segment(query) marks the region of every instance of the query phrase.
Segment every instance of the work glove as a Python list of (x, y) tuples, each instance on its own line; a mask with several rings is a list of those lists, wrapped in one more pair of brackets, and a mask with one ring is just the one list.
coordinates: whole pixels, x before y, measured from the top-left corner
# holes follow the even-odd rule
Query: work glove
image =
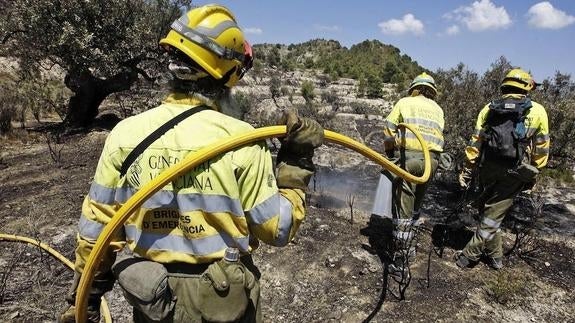
[(459, 185), (461, 188), (465, 190), (469, 188), (472, 178), (472, 169), (467, 167), (464, 167), (459, 175), (458, 179)]
[(278, 123), (287, 125), (287, 136), (281, 140), (282, 144), (277, 156), (277, 185), (281, 188), (293, 188), (306, 189), (315, 169), (312, 159), (316, 148), (322, 145), (324, 138), (324, 130), (318, 122), (309, 118), (303, 118), (298, 116), (296, 110), (289, 110), (283, 114)]

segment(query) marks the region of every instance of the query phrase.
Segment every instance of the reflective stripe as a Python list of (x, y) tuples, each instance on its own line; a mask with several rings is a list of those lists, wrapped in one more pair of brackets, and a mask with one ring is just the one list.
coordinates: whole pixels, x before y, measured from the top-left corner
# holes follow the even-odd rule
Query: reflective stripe
[[(393, 218), (392, 223), (396, 225), (411, 226), (419, 226), (421, 223), (420, 219), (415, 217), (415, 214), (413, 219), (394, 219)], [(416, 216), (419, 217), (419, 215)]]
[(231, 20), (225, 20), (220, 23), (214, 27), (212, 28), (207, 27), (203, 26), (197, 26), (195, 29), (196, 31), (205, 35), (212, 38), (216, 38), (222, 33), (228, 29), (231, 28), (237, 28), (239, 29), (238, 25), (233, 21)]
[(116, 189), (114, 188), (109, 188), (99, 184), (95, 182), (92, 182), (88, 195), (90, 199), (101, 204), (113, 205), (115, 203), (115, 199)]
[(235, 59), (242, 62), (244, 61), (244, 54), (235, 51), (229, 48), (223, 47), (207, 36), (187, 26), (188, 24), (188, 18), (186, 14), (177, 20), (172, 23), (171, 28), (176, 31), (189, 40), (211, 51), (217, 55), (223, 58), (228, 59)]
[(82, 214), (79, 221), (78, 227), (79, 235), (83, 238), (90, 240), (96, 240), (102, 231), (104, 229), (105, 225), (99, 222), (90, 220)]
[[(441, 147), (443, 147), (444, 143), (444, 140), (441, 139), (427, 134), (422, 134), (422, 137), (427, 141), (436, 144)], [(405, 137), (411, 139), (416, 139), (417, 141), (417, 138), (414, 133), (408, 132), (406, 134), (405, 132)]]
[(534, 150), (534, 154), (541, 155), (545, 155), (549, 154), (549, 148), (544, 148), (536, 147)]
[[(177, 201), (180, 209), (184, 212), (199, 210), (211, 213), (221, 212), (230, 213), (234, 215), (242, 217), (244, 214), (242, 206), (239, 200), (230, 198), (229, 196), (221, 195), (190, 193), (188, 194), (177, 194)], [(170, 193), (174, 193), (167, 191)]]
[(544, 143), (550, 140), (549, 134), (540, 134), (536, 136), (535, 137), (535, 143)]
[(280, 212), (280, 194), (278, 193), (270, 197), (250, 210), (248, 211), (250, 220), (254, 223), (260, 225), (266, 222), (270, 219), (278, 215), (278, 212)]
[(385, 126), (389, 129), (393, 131), (396, 131), (397, 129), (397, 125), (392, 122), (388, 120), (385, 120)]
[(290, 201), (286, 198), (284, 196), (280, 196), (280, 212), (279, 219), (278, 236), (276, 241), (278, 246), (282, 246), (286, 245), (289, 241), (288, 241), (292, 225), (292, 205)]
[(481, 229), (480, 228), (477, 232), (480, 237), (484, 239), (489, 241), (490, 240), (494, 237), (495, 233), (491, 233), (485, 230)]
[[(210, 213), (223, 212), (229, 213), (239, 217), (244, 216), (243, 210), (240, 201), (224, 195), (220, 195), (193, 193), (183, 193), (177, 194), (172, 191), (162, 190), (157, 192), (145, 202), (141, 207), (150, 209), (161, 208), (171, 208), (178, 209), (182, 212), (198, 211), (202, 211)], [(124, 187), (116, 189), (116, 201), (119, 203), (124, 203), (136, 193), (136, 189), (129, 187)]]
[(400, 225), (411, 225), (413, 221), (412, 219), (397, 219), (395, 218), (392, 220), (393, 224)]
[(501, 222), (485, 217), (484, 219), (483, 217), (482, 223), (486, 225), (488, 227), (494, 229), (498, 229), (500, 226)]
[(473, 134), (473, 135), (478, 136), (482, 136), (484, 133), (483, 129), (475, 129), (474, 133)]
[(401, 240), (406, 241), (410, 240), (413, 236), (413, 232), (395, 231), (393, 231), (393, 236), (398, 239)]
[(136, 242), (136, 248), (141, 248), (145, 250), (159, 250), (169, 252), (177, 252), (200, 256), (209, 255), (222, 250), (229, 246), (233, 246), (237, 247), (244, 252), (248, 252), (249, 242), (249, 237), (233, 238), (225, 233), (221, 232), (217, 235), (196, 239), (188, 239), (181, 236), (160, 234), (156, 234), (147, 232), (143, 232), (134, 225), (125, 226), (127, 240)]
[(443, 131), (443, 129), (439, 123), (435, 121), (426, 119), (418, 118), (404, 118), (405, 122), (410, 124), (427, 126), (430, 127), (438, 129), (442, 131)]

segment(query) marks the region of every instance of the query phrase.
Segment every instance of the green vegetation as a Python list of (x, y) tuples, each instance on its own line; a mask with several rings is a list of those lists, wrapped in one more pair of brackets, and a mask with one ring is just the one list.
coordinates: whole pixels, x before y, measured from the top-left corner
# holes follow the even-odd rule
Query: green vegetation
[(562, 168), (553, 168), (555, 169), (547, 168), (543, 169), (540, 175), (538, 176), (543, 177), (547, 177), (565, 184), (571, 184), (575, 183), (574, 175), (575, 177), (575, 175), (573, 171), (569, 169), (560, 167)]
[(307, 80), (302, 82), (301, 87), (301, 94), (307, 103), (310, 103), (315, 97), (314, 89), (315, 90), (314, 85), (311, 81), (307, 81)]
[(140, 77), (150, 81), (154, 80), (160, 61), (158, 46), (158, 39), (166, 34), (169, 28), (169, 22), (174, 20), (181, 14), (181, 10), (191, 5), (191, 0), (146, 0), (124, 1), (119, 0), (99, 1), (39, 1), (14, 0), (0, 2), (0, 38), (2, 42), (0, 49), (0, 57), (6, 57), (12, 60), (16, 59), (22, 72), (32, 74), (50, 70), (56, 65), (64, 72), (63, 81), (73, 93), (69, 100), (65, 120), (65, 124), (71, 127), (87, 127), (97, 114), (100, 104), (111, 94), (130, 89)]
[(379, 98), (383, 97), (382, 88), (383, 83), (394, 83), (400, 85), (403, 89), (417, 74), (426, 71), (408, 56), (400, 53), (399, 49), (393, 46), (384, 44), (376, 40), (367, 40), (348, 48), (341, 46), (339, 42), (332, 40), (318, 39), (299, 44), (292, 44), (288, 46), (275, 44), (265, 44), (253, 46), (257, 57), (270, 66), (276, 66), (288, 71), (298, 68), (303, 69), (317, 69), (335, 79), (342, 77), (364, 80), (360, 93), (372, 98)]
[(500, 270), (489, 279), (485, 284), (485, 289), (490, 299), (501, 304), (506, 304), (518, 296), (521, 296), (525, 294), (527, 289), (526, 285), (528, 281), (523, 273), (506, 270)]
[(274, 100), (280, 96), (281, 94), (281, 82), (280, 78), (275, 75), (271, 77), (269, 85), (269, 89), (271, 93), (272, 99), (274, 99)]

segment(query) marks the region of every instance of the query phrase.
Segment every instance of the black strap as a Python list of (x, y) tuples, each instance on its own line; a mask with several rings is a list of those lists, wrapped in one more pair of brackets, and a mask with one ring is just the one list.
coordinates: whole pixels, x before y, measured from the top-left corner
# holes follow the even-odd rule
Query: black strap
[(168, 121), (154, 131), (150, 134), (135, 147), (128, 155), (122, 164), (120, 171), (120, 178), (126, 175), (128, 169), (136, 159), (140, 155), (142, 154), (144, 150), (148, 148), (149, 146), (177, 124), (195, 113), (210, 109), (211, 108), (205, 105), (201, 105), (196, 107), (189, 109), (181, 113)]

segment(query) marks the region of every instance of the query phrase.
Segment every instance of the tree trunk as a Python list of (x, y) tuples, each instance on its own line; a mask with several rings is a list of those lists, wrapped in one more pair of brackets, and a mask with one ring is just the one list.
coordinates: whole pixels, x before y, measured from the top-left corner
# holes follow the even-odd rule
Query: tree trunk
[(68, 107), (64, 122), (65, 127), (70, 128), (85, 128), (91, 125), (93, 121), (98, 114), (100, 105), (107, 96), (113, 93), (130, 89), (131, 85), (137, 80), (138, 76), (137, 72), (132, 69), (122, 71), (111, 77), (106, 79), (96, 78), (89, 70), (70, 70), (65, 78), (65, 84), (74, 94), (70, 99), (68, 103)]

